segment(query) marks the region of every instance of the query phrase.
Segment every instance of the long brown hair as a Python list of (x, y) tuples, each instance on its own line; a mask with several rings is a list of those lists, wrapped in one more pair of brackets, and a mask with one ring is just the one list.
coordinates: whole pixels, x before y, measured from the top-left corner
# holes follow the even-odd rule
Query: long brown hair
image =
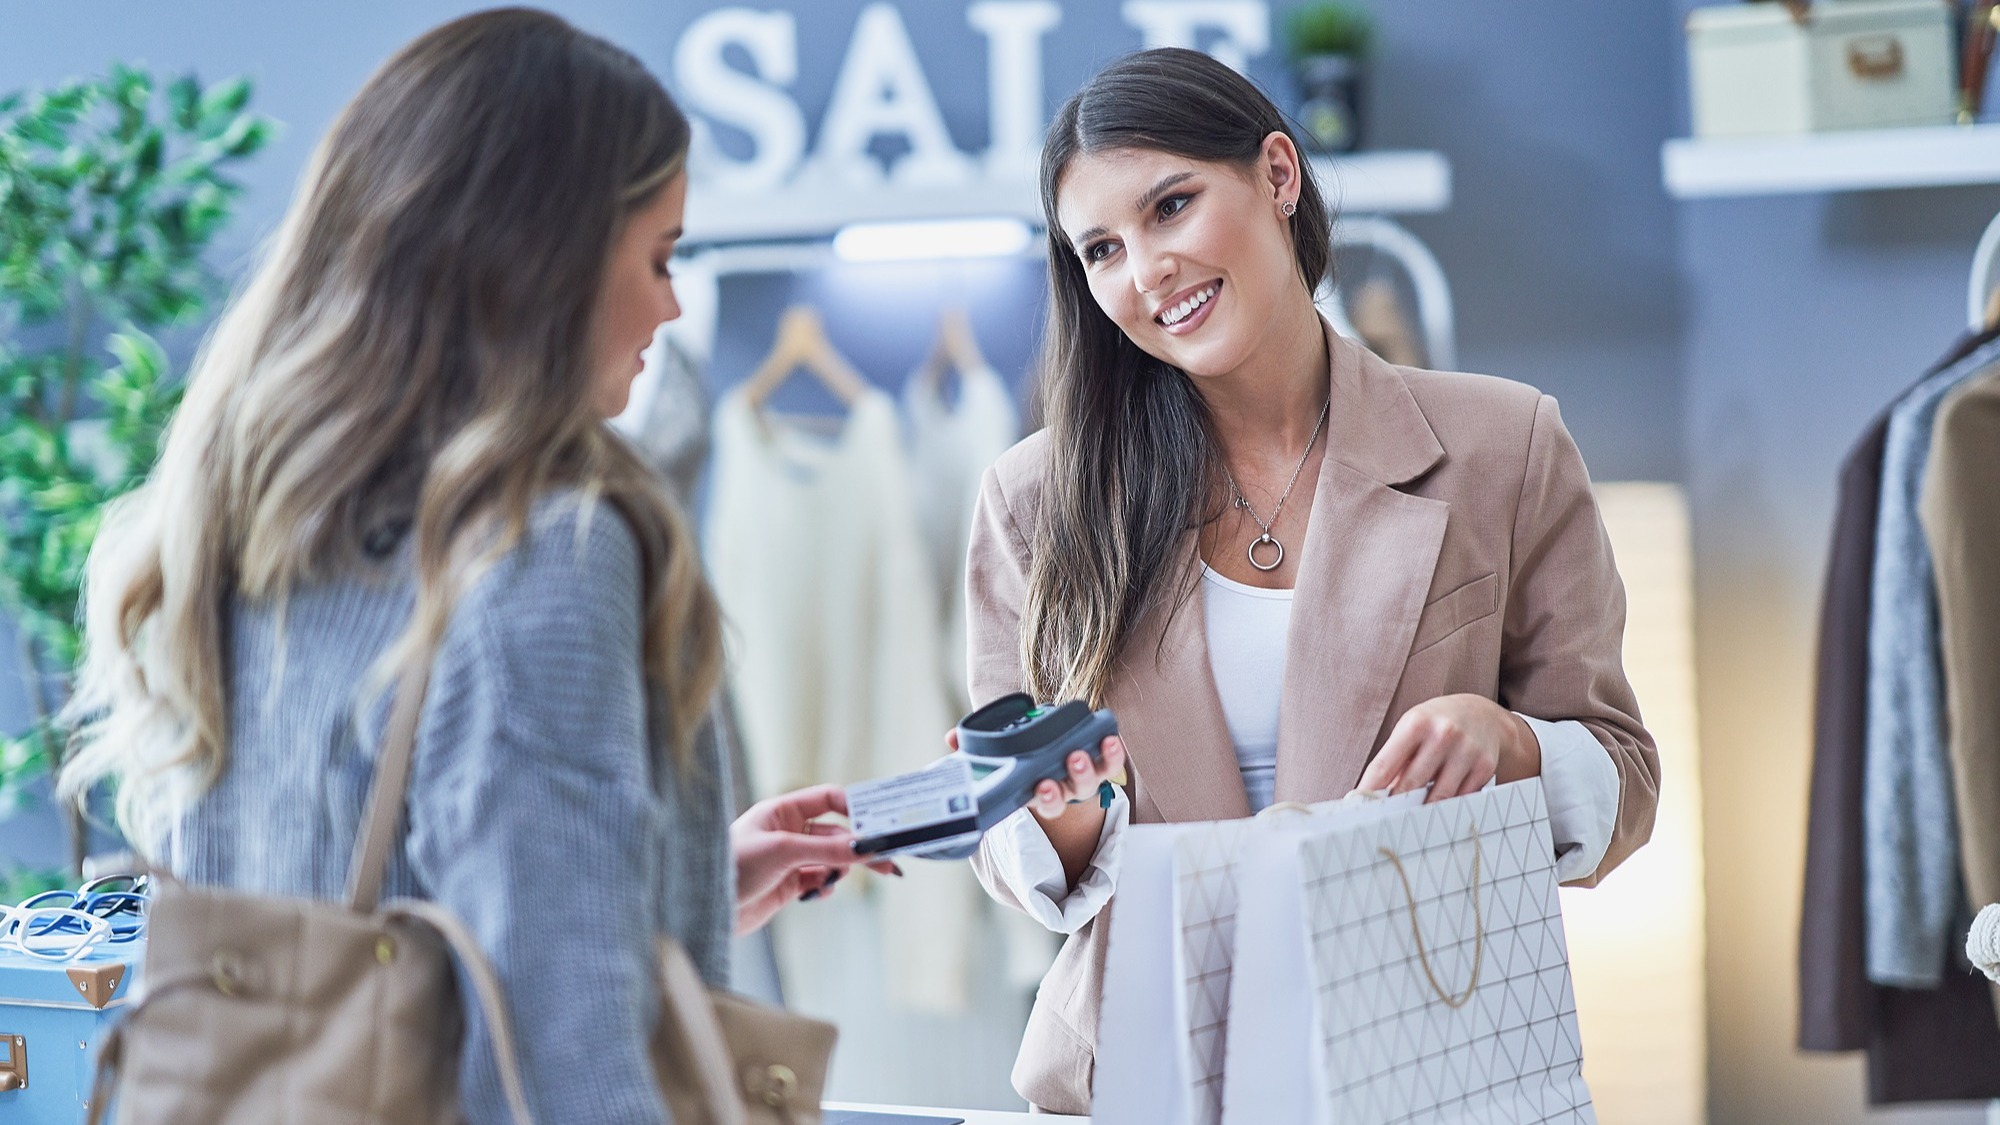
[[(1095, 303), (1085, 272), (1057, 220), (1057, 186), (1077, 155), (1128, 149), (1160, 151), (1194, 160), (1254, 167), (1270, 133), (1297, 138), (1273, 103), (1242, 75), (1201, 52), (1163, 47), (1132, 54), (1108, 66), (1065, 103), (1050, 123), (1039, 179), (1048, 232), (1049, 308), (1039, 364), (1042, 412), (1051, 433), (1040, 520), (1030, 569), (1022, 641), (1029, 689), (1039, 698), (1102, 701), (1120, 652), (1150, 604), (1173, 590), (1173, 569), (1187, 532), (1202, 521), (1205, 499), (1213, 494), (1214, 454), (1207, 409), (1187, 374), (1141, 351)], [(1301, 282), (1311, 295), (1331, 267), (1331, 218), (1309, 168), (1301, 168), (1301, 194), (1290, 228)]]
[(623, 225), (684, 168), (690, 125), (657, 80), (631, 55), (544, 12), (507, 8), (466, 16), (423, 35), (385, 62), (343, 111), (315, 152), (292, 205), (261, 262), (205, 343), (152, 477), (109, 514), (90, 558), (86, 590), (86, 659), (72, 713), (85, 719), (60, 785), (71, 800), (105, 777), (119, 778), (118, 821), (143, 848), (226, 768), (228, 677), (224, 620), (232, 597), (283, 607), (292, 588), (363, 564), (370, 534), (407, 522), (413, 539), (418, 593), (412, 623), (376, 664), (366, 695), (377, 695), (406, 667), (433, 659), (456, 600), (524, 534), (535, 499), (565, 487), (610, 504), (629, 522), (642, 554), (645, 671), (668, 705), (671, 728), (654, 736), (680, 758), (720, 676), (719, 616), (685, 522), (647, 468), (591, 412), (593, 333), (607, 260)]

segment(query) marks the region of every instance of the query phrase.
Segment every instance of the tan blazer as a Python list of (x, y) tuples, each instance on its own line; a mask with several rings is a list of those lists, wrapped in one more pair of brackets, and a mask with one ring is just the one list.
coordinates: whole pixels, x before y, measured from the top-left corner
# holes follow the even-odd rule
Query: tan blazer
[[(1441, 694), (1478, 693), (1538, 719), (1581, 721), (1605, 744), (1622, 778), (1618, 826), (1593, 883), (1649, 838), (1657, 800), (1658, 758), (1621, 667), (1624, 596), (1581, 458), (1549, 397), (1516, 382), (1392, 366), (1329, 331), (1333, 383), (1329, 438), (1299, 564), (1287, 650), (1277, 747), (1276, 800), (1314, 803), (1346, 794), (1405, 710)], [(1208, 661), (1202, 598), (1193, 595), (1171, 614), (1156, 605), (1131, 638), (1106, 702), (1116, 712), (1131, 764), (1129, 794), (1135, 823), (1247, 817), (1248, 804)], [(1024, 687), (1019, 628), (1049, 439), (1044, 430), (1011, 449), (985, 475), (969, 552), (972, 694), (976, 704)], [(1035, 1106), (1062, 1113), (1088, 1112), (1109, 907), (1067, 941), (1037, 994), (1012, 1081)], [(990, 894), (1018, 907), (981, 854), (973, 865)], [(1191, 563), (1197, 541), (1191, 531), (1184, 547)]]
[[(1963, 384), (1939, 407), (1919, 510), (1933, 558), (1938, 597), (1951, 759), (1964, 880), (1974, 909), (2000, 900), (2000, 693), (1994, 689), (2000, 682), (2000, 498), (1993, 486), (2000, 478), (2000, 366)], [(1992, 989), (1996, 1010), (2000, 1012), (2000, 984)]]

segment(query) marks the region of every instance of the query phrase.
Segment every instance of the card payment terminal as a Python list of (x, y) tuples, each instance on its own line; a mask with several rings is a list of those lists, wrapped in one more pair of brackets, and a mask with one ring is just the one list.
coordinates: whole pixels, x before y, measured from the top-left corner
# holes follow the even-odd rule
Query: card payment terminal
[(1017, 693), (996, 700), (962, 719), (957, 727), (958, 751), (915, 773), (847, 787), (857, 853), (882, 856), (906, 854), (939, 860), (970, 857), (984, 832), (1030, 802), (1040, 781), (1065, 779), (1069, 754), (1083, 749), (1098, 761), (1103, 738), (1118, 733), (1114, 714), (1074, 701), (1056, 705), (1039, 705), (1027, 694)]

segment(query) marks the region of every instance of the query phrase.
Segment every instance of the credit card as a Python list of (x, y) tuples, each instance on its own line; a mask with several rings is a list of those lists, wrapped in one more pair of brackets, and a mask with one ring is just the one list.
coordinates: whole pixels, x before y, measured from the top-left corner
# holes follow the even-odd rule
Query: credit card
[(946, 757), (921, 770), (846, 786), (850, 825), (855, 836), (882, 842), (871, 854), (884, 857), (978, 841), (977, 803), (970, 764), (960, 758)]

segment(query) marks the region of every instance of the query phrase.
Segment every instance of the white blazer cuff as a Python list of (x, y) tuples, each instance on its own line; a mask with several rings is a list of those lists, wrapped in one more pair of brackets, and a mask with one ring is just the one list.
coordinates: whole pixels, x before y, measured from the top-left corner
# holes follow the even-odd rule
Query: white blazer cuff
[(1067, 883), (1061, 860), (1031, 809), (1022, 808), (990, 830), (987, 837), (987, 856), (994, 872), (1030, 916), (1052, 931), (1065, 934), (1075, 933), (1100, 912), (1110, 897), (1117, 877), (1122, 838), (1130, 816), (1130, 803), (1123, 790), (1114, 787), (1115, 797), (1107, 810), (1095, 854), (1074, 889), (1065, 891)]
[(1586, 877), (1596, 870), (1608, 849), (1618, 814), (1620, 787), (1619, 771), (1604, 746), (1586, 726), (1574, 720), (1551, 722), (1521, 714), (1540, 742), (1542, 776), (1559, 883)]

